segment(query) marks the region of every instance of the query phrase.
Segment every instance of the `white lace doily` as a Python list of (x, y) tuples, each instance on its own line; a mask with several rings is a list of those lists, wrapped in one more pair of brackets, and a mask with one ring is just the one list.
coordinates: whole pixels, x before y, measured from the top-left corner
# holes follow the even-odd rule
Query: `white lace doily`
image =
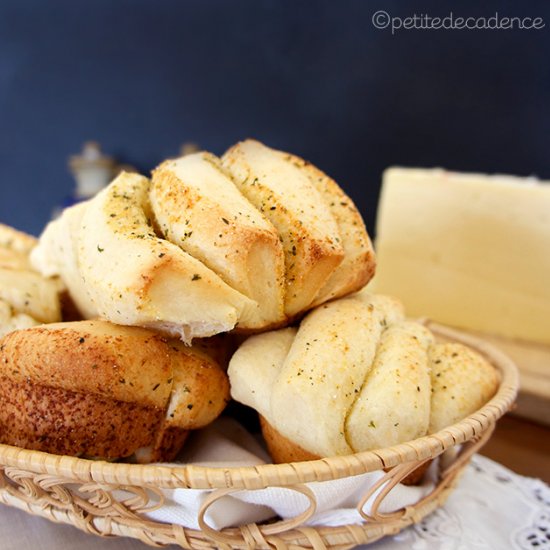
[(476, 455), (445, 505), (419, 523), (394, 536), (362, 548), (375, 550), (550, 550), (550, 488), (542, 481), (520, 476), (488, 458)]

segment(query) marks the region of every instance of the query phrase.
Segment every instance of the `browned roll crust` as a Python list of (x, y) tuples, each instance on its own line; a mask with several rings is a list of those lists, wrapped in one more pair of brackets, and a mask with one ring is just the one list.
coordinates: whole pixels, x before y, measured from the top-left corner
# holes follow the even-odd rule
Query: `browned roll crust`
[(259, 415), (262, 434), (273, 462), (277, 464), (313, 460), (322, 458), (305, 450), (297, 444), (285, 437), (279, 432), (261, 415)]
[(335, 181), (317, 167), (295, 155), (287, 154), (288, 160), (301, 169), (329, 208), (333, 217), (337, 224), (341, 242), (344, 252), (344, 259), (337, 269), (333, 272), (319, 292), (310, 307), (318, 305), (332, 299), (347, 295), (364, 287), (374, 275), (376, 266), (375, 256), (373, 246), (367, 233), (362, 217), (350, 197), (345, 194)]
[(156, 406), (109, 399), (96, 395), (48, 386), (28, 380), (14, 381), (5, 374), (0, 377), (0, 398), (2, 405), (0, 416), (2, 442), (24, 448), (66, 455), (85, 455), (111, 459), (131, 455), (137, 448), (148, 446), (159, 427), (163, 417), (163, 410)]
[(229, 397), (229, 389), (226, 375), (213, 359), (200, 350), (185, 347), (179, 342), (167, 341), (156, 333), (145, 329), (118, 326), (102, 321), (83, 321), (48, 325), (12, 332), (0, 341), (0, 442), (52, 453), (114, 459), (134, 455), (141, 462), (173, 459), (183, 444), (188, 430), (201, 427), (215, 419), (222, 411)]
[[(267, 446), (268, 451), (274, 463), (278, 464), (313, 460), (317, 460), (321, 458), (320, 456), (310, 453), (278, 432), (262, 415), (259, 415), (261, 428), (263, 437)], [(405, 477), (401, 482), (406, 485), (412, 485), (419, 484), (422, 480), (432, 461), (431, 460), (424, 463), (418, 468)]]

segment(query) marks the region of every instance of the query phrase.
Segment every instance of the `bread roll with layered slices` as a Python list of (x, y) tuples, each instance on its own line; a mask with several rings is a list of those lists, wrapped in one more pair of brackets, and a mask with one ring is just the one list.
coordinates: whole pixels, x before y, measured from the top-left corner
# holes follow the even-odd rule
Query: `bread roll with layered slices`
[(286, 276), (285, 313), (291, 318), (316, 304), (350, 293), (363, 287), (374, 274), (375, 263), (373, 250), (362, 219), (351, 199), (345, 195), (335, 182), (314, 166), (295, 155), (272, 149), (254, 140), (248, 140), (237, 144), (227, 151), (222, 158), (223, 164), (233, 176), (235, 183), (243, 194), (277, 228), (284, 251)]
[(33, 269), (28, 255), (37, 242), (35, 238), (6, 225), (0, 224), (0, 337), (14, 330), (33, 326), (42, 323), (49, 323), (61, 320), (60, 294), (64, 287), (57, 278), (49, 279), (44, 277)]
[(32, 255), (33, 264), (46, 276), (60, 275), (85, 318), (98, 316), (116, 323), (154, 328), (179, 337), (185, 342), (237, 328), (242, 331), (259, 331), (285, 325), (315, 305), (358, 290), (373, 276), (374, 256), (371, 243), (360, 216), (352, 202), (329, 177), (297, 157), (272, 149), (250, 139), (231, 148), (221, 160), (209, 153), (202, 152), (164, 162), (153, 173), (152, 182), (140, 175), (123, 173), (93, 199), (70, 209), (47, 227)]
[(392, 298), (363, 292), (325, 304), (307, 314), (298, 328), (288, 328), (253, 336), (244, 342), (230, 360), (229, 371), (232, 398), (259, 411), (270, 453), (277, 463), (348, 454), (390, 446), (420, 437), (454, 423), (477, 410), (495, 393), (498, 382), (496, 370), (479, 354), (460, 344), (437, 343), (427, 327), (405, 319), (402, 305)]
[(122, 173), (114, 182), (88, 203), (82, 219), (79, 240), (79, 266), (86, 289), (101, 316), (117, 324), (138, 325), (159, 329), (179, 336), (185, 341), (189, 341), (195, 336), (208, 336), (231, 329), (244, 309), (253, 305), (249, 299), (229, 286), (199, 260), (168, 240), (160, 237), (155, 233), (149, 200), (150, 182), (147, 178), (134, 174)]
[(211, 357), (196, 347), (188, 347), (178, 340), (168, 341), (155, 332), (141, 328), (117, 326), (102, 320), (50, 324), (12, 332), (0, 340), (0, 441), (6, 444), (58, 454), (107, 459), (131, 458), (140, 462), (172, 460), (181, 448), (189, 431), (210, 423), (222, 412), (230, 396), (226, 374)]
[(240, 315), (239, 325), (250, 328), (260, 328), (281, 323), (284, 319), (285, 266), (283, 252), (276, 229), (239, 191), (217, 157), (203, 152), (164, 162), (153, 173), (150, 197), (153, 214), (163, 235), (169, 240), (213, 271), (227, 284), (254, 302), (254, 307), (245, 308)]

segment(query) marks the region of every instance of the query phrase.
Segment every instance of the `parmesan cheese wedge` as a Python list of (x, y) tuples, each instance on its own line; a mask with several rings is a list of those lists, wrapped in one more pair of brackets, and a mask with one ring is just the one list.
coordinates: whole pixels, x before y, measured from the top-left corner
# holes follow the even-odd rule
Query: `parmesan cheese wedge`
[(432, 170), (391, 168), (385, 171), (377, 221), (377, 274), (368, 290), (395, 295), (403, 301), (408, 313), (413, 316), (426, 316), (446, 324), (529, 341), (550, 344), (550, 184), (515, 177), (452, 173), (437, 169)]

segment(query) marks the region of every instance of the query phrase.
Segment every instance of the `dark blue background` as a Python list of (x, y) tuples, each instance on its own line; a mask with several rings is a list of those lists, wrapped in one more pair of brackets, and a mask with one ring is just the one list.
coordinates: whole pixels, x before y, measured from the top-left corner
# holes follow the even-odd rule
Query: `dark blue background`
[[(99, 140), (106, 151), (147, 172), (166, 156), (176, 154), (181, 143), (190, 139), (219, 154), (236, 140), (250, 136), (306, 157), (334, 176), (356, 201), (372, 229), (382, 169), (391, 164), (431, 166), (550, 177), (550, 108), (550, 2), (437, 2), (253, 0), (87, 0), (1, 0), (0, 9), (0, 220), (29, 231), (39, 233), (53, 206), (72, 190), (73, 182), (65, 161), (87, 139)], [(538, 31), (402, 31), (393, 36), (389, 30), (376, 30), (371, 23), (372, 14), (380, 8), (401, 18), (415, 13), (475, 15), (544, 16), (547, 27)]]

